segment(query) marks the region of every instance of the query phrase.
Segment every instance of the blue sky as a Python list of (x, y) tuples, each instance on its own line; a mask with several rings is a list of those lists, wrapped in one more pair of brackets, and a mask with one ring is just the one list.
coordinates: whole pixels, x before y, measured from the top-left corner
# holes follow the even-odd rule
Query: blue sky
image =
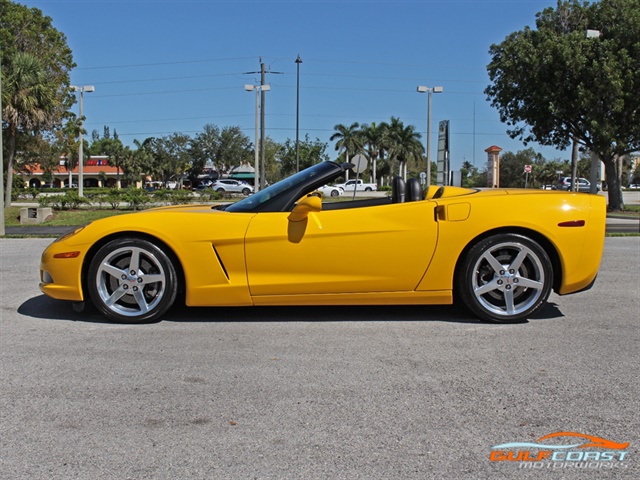
[[(452, 169), (457, 169), (464, 160), (484, 165), (486, 148), (494, 144), (514, 153), (527, 147), (508, 137), (496, 111), (490, 107), (483, 92), (488, 83), (486, 68), (490, 44), (501, 42), (509, 33), (535, 24), (535, 13), (557, 4), (552, 0), (416, 0), (410, 1), (306, 0), (284, 1), (254, 0), (215, 1), (70, 0), (22, 1), (27, 6), (40, 8), (66, 36), (77, 64), (71, 75), (73, 85), (95, 85), (95, 93), (84, 94), (84, 108), (88, 133), (108, 125), (127, 144), (150, 137), (180, 132), (194, 136), (208, 122), (222, 127), (237, 124), (253, 140), (255, 123), (255, 93), (244, 91), (244, 85), (259, 83), (259, 74), (246, 73), (260, 70), (260, 57), (271, 72), (266, 78), (272, 89), (266, 95), (266, 134), (277, 141), (295, 138), (296, 112), (296, 56), (300, 54), (300, 135), (328, 142), (336, 124), (366, 123), (388, 121), (392, 115), (413, 126), (425, 137), (427, 117), (427, 95), (415, 92), (418, 85), (444, 86), (444, 93), (432, 97), (432, 159), (436, 158), (437, 126), (440, 120), (450, 120)], [(530, 144), (548, 159), (569, 158), (570, 153)], [(335, 159), (334, 145), (329, 143), (328, 153)]]

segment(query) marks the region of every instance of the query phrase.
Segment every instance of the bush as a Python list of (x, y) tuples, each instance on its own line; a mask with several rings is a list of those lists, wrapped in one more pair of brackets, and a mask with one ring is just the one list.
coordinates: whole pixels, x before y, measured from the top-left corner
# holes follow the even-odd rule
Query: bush
[(119, 206), (120, 203), (122, 199), (122, 195), (120, 190), (116, 189), (111, 189), (108, 194), (104, 196), (104, 200), (110, 205), (113, 210), (116, 210)]
[(126, 190), (122, 196), (122, 200), (128, 203), (129, 207), (133, 209), (133, 210), (137, 210), (141, 207), (147, 204), (151, 201), (145, 190), (140, 189), (136, 189), (132, 188)]
[(73, 191), (67, 191), (64, 195), (39, 196), (39, 205), (42, 207), (50, 206), (54, 209), (61, 210), (78, 209), (81, 204), (87, 204), (90, 202), (83, 197), (80, 197), (74, 189)]
[(203, 191), (200, 195), (200, 200), (203, 202), (208, 202), (220, 200), (222, 198), (222, 194), (218, 192), (214, 191), (210, 190), (212, 191)]
[(190, 203), (193, 197), (192, 192), (185, 190), (173, 190), (170, 194), (169, 202), (173, 205), (178, 205)]

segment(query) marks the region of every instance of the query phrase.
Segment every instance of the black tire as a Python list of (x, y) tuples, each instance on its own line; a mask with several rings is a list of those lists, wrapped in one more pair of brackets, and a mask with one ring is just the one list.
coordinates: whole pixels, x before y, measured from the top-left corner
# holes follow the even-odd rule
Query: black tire
[(114, 239), (104, 245), (94, 256), (88, 270), (87, 286), (90, 298), (98, 311), (110, 320), (119, 323), (137, 324), (157, 321), (172, 305), (176, 299), (178, 286), (176, 269), (168, 255), (157, 245), (147, 240), (131, 238)]
[(251, 193), (250, 189), (246, 188), (245, 187), (242, 191), (242, 194), (246, 196), (247, 196)]
[(482, 240), (476, 244), (466, 253), (456, 277), (456, 297), (462, 301), (469, 310), (483, 320), (499, 323), (519, 323), (532, 316), (544, 306), (550, 294), (553, 282), (553, 270), (551, 262), (545, 250), (535, 241), (525, 236), (517, 234), (498, 234)]
[(372, 190), (372, 188), (368, 187), (366, 187), (365, 190), (365, 192), (371, 192)]
[(334, 189), (332, 189), (330, 193), (331, 198), (332, 197), (335, 197), (340, 195), (340, 192), (338, 190)]
[(216, 191), (219, 193), (225, 193), (225, 192), (224, 188), (218, 188)]

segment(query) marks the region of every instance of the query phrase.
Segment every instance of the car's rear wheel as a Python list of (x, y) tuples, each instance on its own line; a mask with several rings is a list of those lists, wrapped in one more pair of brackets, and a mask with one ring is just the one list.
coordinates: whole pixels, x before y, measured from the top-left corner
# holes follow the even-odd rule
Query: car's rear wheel
[(340, 192), (338, 190), (334, 189), (332, 191), (331, 189), (330, 195), (331, 197), (335, 197), (340, 195)]
[(225, 192), (224, 188), (218, 188), (216, 191), (219, 193), (223, 193)]
[(162, 248), (147, 240), (131, 238), (123, 238), (110, 241), (97, 251), (91, 262), (88, 272), (87, 284), (90, 297), (96, 308), (109, 319), (121, 323), (146, 323), (158, 320), (174, 303), (177, 293), (177, 277), (176, 270), (170, 258)]
[(553, 270), (551, 262), (545, 250), (535, 241), (525, 236), (517, 234), (499, 234), (484, 239), (473, 246), (464, 257), (462, 266), (456, 278), (456, 292), (465, 305), (476, 315), (484, 320), (501, 323), (515, 323), (523, 321), (537, 312), (546, 302), (550, 294), (553, 281)]

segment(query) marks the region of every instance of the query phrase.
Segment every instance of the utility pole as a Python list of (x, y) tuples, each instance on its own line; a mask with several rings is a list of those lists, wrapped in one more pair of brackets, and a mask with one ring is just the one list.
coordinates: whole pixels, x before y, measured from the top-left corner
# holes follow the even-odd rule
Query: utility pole
[(261, 163), (260, 186), (260, 190), (265, 189), (265, 177), (266, 173), (265, 164), (265, 93), (264, 89), (266, 72), (264, 63), (261, 63), (261, 93), (260, 91), (261, 99), (260, 124), (261, 131), (260, 135)]
[[(261, 67), (259, 72), (244, 72), (244, 74), (254, 74), (261, 73), (260, 87), (254, 87), (260, 89), (260, 144), (259, 146), (261, 154), (261, 163), (260, 172), (256, 172), (259, 178), (260, 189), (265, 188), (266, 182), (265, 150), (265, 91), (270, 91), (270, 85), (266, 84), (266, 73), (275, 74), (282, 74), (285, 72), (275, 72), (271, 71), (267, 72), (265, 64), (262, 62), (262, 58), (260, 58), (260, 65)], [(244, 90), (250, 90), (246, 85)]]
[[(4, 171), (3, 160), (3, 152), (2, 129), (0, 124), (0, 236), (5, 236), (5, 218), (4, 211), (5, 207), (4, 196), (5, 195), (4, 188), (3, 169)], [(0, 121), (2, 117), (1, 88), (1, 63), (2, 55), (1, 44), (0, 47)]]

